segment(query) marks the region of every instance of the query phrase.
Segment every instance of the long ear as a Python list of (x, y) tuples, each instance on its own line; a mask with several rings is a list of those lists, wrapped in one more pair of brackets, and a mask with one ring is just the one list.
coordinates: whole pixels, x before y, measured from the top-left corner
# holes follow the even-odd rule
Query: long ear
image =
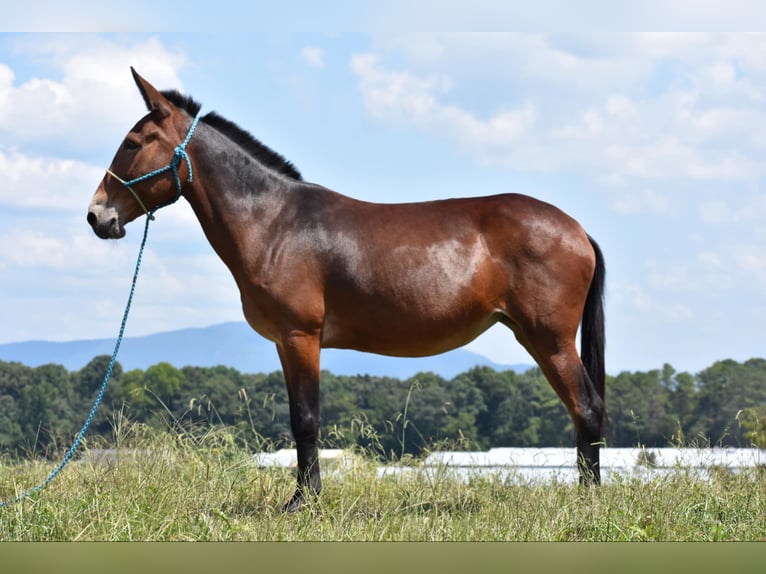
[(135, 82), (144, 100), (148, 110), (156, 113), (162, 118), (169, 116), (171, 112), (171, 104), (156, 88), (138, 74), (131, 65), (131, 71)]

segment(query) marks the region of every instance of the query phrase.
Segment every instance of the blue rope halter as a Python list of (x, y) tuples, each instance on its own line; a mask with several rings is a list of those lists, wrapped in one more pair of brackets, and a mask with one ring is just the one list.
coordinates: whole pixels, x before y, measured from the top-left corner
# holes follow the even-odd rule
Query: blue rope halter
[[(7, 507), (41, 490), (59, 474), (70, 460), (81, 443), (101, 403), (116, 360), (123, 337), (134, 294), (143, 253), (147, 239), (150, 220), (154, 220), (154, 212), (161, 208), (178, 200), (181, 194), (181, 183), (178, 170), (181, 160), (186, 161), (189, 173), (187, 181), (192, 182), (192, 164), (185, 149), (191, 139), (200, 117), (199, 113), (194, 119), (185, 140), (175, 148), (173, 158), (168, 166), (126, 182), (108, 170), (106, 171), (118, 180), (132, 193), (139, 203), (147, 216), (142, 239), (133, 276), (129, 295), (122, 319), (117, 340), (96, 399), (82, 428), (78, 433), (72, 445), (59, 465), (50, 473), (46, 479), (36, 486), (17, 496), (8, 500), (0, 501), (0, 509)], [(137, 193), (129, 186), (133, 184), (163, 173), (169, 170), (173, 172), (177, 190), (176, 197), (165, 203), (154, 207), (151, 211), (147, 210)]]
[[(182, 160), (186, 162), (188, 169), (188, 175), (187, 182), (192, 182), (193, 178), (192, 164), (186, 151), (186, 148), (190, 141), (196, 128), (200, 118), (200, 113), (198, 113), (192, 122), (186, 137), (182, 143), (175, 147), (173, 157), (168, 165), (128, 181), (125, 181), (108, 169), (107, 172), (129, 190), (141, 207), (149, 219), (154, 220), (154, 213), (159, 209), (175, 202), (180, 198), (182, 191), (180, 177), (178, 171), (179, 166)], [(176, 196), (171, 200), (148, 210), (137, 193), (131, 186), (135, 184), (159, 175), (168, 171), (172, 171), (177, 191)]]

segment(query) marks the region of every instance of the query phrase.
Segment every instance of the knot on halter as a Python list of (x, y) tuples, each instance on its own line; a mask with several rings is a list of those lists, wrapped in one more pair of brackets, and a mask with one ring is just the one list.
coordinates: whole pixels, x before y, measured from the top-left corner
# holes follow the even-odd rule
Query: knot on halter
[[(186, 150), (196, 128), (200, 118), (200, 112), (195, 117), (183, 142), (175, 147), (172, 159), (168, 165), (128, 181), (122, 179), (107, 168), (107, 172), (129, 190), (150, 220), (154, 220), (154, 212), (161, 208), (176, 202), (180, 198), (182, 191), (182, 186), (179, 174), (178, 169), (182, 160), (186, 162), (188, 170), (187, 182), (193, 182), (193, 175), (192, 164)], [(145, 205), (136, 192), (131, 186), (135, 184), (159, 175), (167, 171), (172, 171), (176, 187), (177, 192), (175, 197), (169, 201), (148, 210)]]
[[(188, 170), (187, 182), (193, 182), (192, 169), (192, 164), (185, 149), (187, 141), (178, 145), (174, 150), (174, 154), (168, 167), (161, 170), (160, 171), (172, 170), (177, 191), (176, 197), (170, 202), (157, 207), (153, 211), (165, 205), (177, 201), (181, 194), (181, 183), (178, 169), (182, 160), (186, 162)], [(148, 174), (142, 177), (145, 179), (154, 174)]]

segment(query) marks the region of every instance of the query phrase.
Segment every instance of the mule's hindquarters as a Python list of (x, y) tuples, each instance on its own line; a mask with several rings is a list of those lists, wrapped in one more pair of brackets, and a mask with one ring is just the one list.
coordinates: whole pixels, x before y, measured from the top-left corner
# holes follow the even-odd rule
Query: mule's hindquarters
[[(501, 320), (514, 331), (517, 339), (535, 360), (569, 412), (575, 428), (580, 483), (585, 484), (600, 484), (599, 448), (602, 443), (605, 417), (604, 316), (603, 303), (605, 268), (603, 256), (597, 244), (570, 218), (549, 213), (545, 231), (552, 229), (551, 223), (558, 223), (557, 232), (536, 243), (546, 247), (524, 254), (524, 265), (515, 264), (519, 275), (533, 279), (516, 282), (516, 289), (508, 299), (508, 316)], [(578, 355), (576, 340), (578, 326), (581, 332), (581, 350)]]

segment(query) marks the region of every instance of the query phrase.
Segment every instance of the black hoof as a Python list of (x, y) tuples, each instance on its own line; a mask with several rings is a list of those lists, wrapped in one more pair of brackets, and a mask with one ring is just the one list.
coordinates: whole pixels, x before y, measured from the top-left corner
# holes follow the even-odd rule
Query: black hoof
[(283, 513), (293, 513), (300, 512), (304, 507), (305, 498), (302, 492), (296, 491), (287, 504), (283, 508)]

